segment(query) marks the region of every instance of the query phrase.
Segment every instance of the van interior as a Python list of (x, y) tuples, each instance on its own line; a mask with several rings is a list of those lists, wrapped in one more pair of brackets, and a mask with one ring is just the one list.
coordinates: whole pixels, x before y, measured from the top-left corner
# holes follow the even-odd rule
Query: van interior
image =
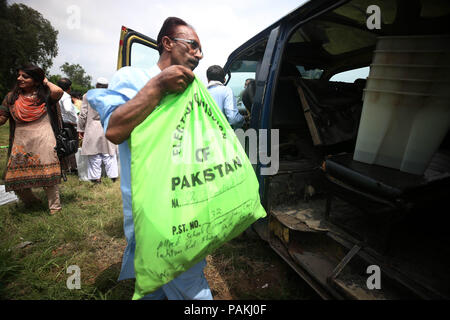
[[(353, 159), (363, 107), (367, 80), (373, 61), (378, 39), (382, 36), (442, 36), (450, 34), (449, 25), (450, 6), (448, 2), (435, 0), (395, 1), (373, 1), (355, 0), (306, 22), (291, 30), (277, 74), (271, 113), (271, 128), (280, 130), (280, 169), (277, 175), (268, 178), (268, 209), (270, 232), (264, 235), (274, 249), (305, 278), (335, 292), (336, 296), (367, 299), (424, 298), (450, 298), (450, 239), (448, 229), (448, 204), (450, 169), (450, 137), (447, 133), (422, 175), (413, 174), (379, 165), (360, 162)], [(367, 263), (383, 266), (383, 293), (366, 289)], [(368, 30), (366, 7), (376, 4), (383, 8), (381, 29)], [(247, 52), (242, 58), (249, 66), (263, 57), (264, 43)], [(242, 63), (234, 66), (236, 70), (243, 67)], [(450, 81), (450, 75), (443, 80)]]

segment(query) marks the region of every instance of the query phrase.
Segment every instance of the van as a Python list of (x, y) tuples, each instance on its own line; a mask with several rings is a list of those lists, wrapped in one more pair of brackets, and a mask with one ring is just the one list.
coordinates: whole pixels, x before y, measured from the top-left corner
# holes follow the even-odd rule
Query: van
[[(269, 217), (255, 223), (251, 228), (324, 299), (450, 299), (450, 234), (448, 224), (450, 185), (450, 139), (448, 133), (450, 122), (450, 55), (450, 2), (443, 0), (388, 1), (384, 0), (314, 0), (304, 4), (250, 39), (230, 54), (224, 68), (227, 74), (227, 83), (238, 99), (241, 110), (247, 109), (252, 115), (241, 140), (248, 153), (256, 154), (254, 168), (260, 184), (260, 197)], [(159, 58), (153, 39), (123, 27), (119, 52), (119, 66), (144, 64), (142, 57)], [(261, 161), (259, 145), (267, 147), (273, 163)], [(257, 142), (247, 132), (269, 132), (264, 135), (256, 135)], [(269, 166), (277, 167), (276, 173), (266, 174)], [(244, 88), (247, 79), (253, 80)]]

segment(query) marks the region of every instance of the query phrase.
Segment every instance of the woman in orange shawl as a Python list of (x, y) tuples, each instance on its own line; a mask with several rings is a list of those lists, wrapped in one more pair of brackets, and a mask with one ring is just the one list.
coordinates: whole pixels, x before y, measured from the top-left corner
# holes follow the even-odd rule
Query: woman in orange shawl
[(52, 215), (60, 211), (61, 207), (58, 187), (61, 177), (61, 168), (55, 149), (56, 141), (47, 109), (52, 108), (57, 113), (56, 103), (62, 96), (63, 90), (46, 79), (44, 71), (39, 67), (32, 65), (26, 65), (19, 69), (16, 83), (14, 88), (7, 96), (0, 107), (0, 126), (10, 119), (10, 139), (9, 156), (4, 178), (6, 192), (14, 191), (20, 199), (26, 206), (30, 206), (41, 201), (32, 193), (32, 188), (43, 187), (47, 195), (49, 208)]

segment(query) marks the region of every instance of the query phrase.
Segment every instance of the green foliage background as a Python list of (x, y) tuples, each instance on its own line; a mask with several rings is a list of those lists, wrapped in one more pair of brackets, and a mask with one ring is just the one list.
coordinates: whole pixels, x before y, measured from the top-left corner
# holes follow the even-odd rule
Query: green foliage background
[[(7, 0), (0, 0), (0, 38), (2, 42), (0, 53), (0, 103), (13, 86), (16, 78), (18, 67), (27, 63), (32, 63), (42, 68), (47, 74), (53, 64), (53, 59), (58, 55), (58, 45), (57, 41), (58, 31), (54, 29), (50, 22), (46, 19), (37, 11), (23, 4), (14, 4), (8, 5)], [(92, 88), (91, 82), (93, 78), (87, 74), (81, 65), (65, 62), (60, 68), (64, 76), (70, 79), (73, 83), (72, 90), (83, 94)], [(47, 77), (51, 82), (56, 84), (62, 75), (52, 75)]]
[[(84, 69), (81, 65), (77, 64), (70, 64), (66, 61), (61, 67), (60, 65), (60, 70), (64, 73), (67, 78), (71, 80), (72, 84), (72, 92), (78, 92), (84, 95), (89, 89), (93, 88), (91, 84), (92, 78), (91, 76), (87, 75)], [(55, 75), (54, 78), (60, 79), (62, 77), (59, 75)], [(57, 81), (55, 82), (52, 83), (57, 83)]]

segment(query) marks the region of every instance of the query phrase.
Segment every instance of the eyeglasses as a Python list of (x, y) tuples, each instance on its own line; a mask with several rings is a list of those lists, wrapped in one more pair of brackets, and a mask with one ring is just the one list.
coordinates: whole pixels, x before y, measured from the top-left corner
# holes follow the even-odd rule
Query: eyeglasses
[(195, 40), (186, 39), (178, 38), (171, 38), (171, 40), (176, 41), (181, 41), (189, 44), (191, 49), (194, 53), (198, 53), (199, 52), (203, 57), (203, 53), (202, 50), (199, 45)]

